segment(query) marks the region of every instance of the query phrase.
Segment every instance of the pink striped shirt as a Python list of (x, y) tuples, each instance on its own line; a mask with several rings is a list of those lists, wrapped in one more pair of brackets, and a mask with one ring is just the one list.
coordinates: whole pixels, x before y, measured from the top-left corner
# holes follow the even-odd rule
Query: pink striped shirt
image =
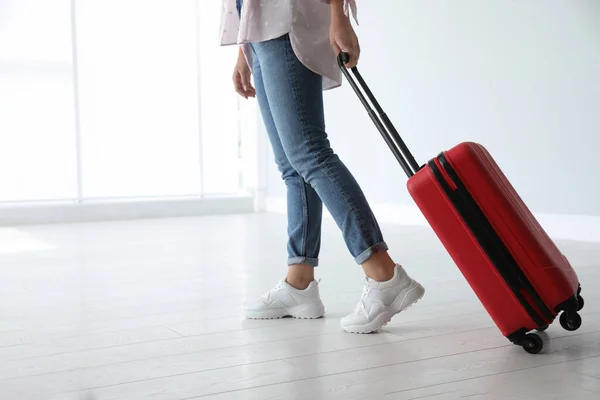
[[(252, 58), (248, 43), (264, 41), (276, 38), (288, 33), (293, 50), (300, 61), (309, 69), (323, 76), (323, 89), (327, 90), (341, 85), (342, 78), (336, 59), (336, 55), (331, 47), (329, 38), (330, 12), (329, 0), (244, 0), (240, 19), (236, 7), (236, 0), (222, 0), (221, 29), (221, 45), (241, 45), (250, 66)], [(356, 5), (355, 0), (344, 0), (344, 11), (348, 16), (351, 11), (356, 22)]]

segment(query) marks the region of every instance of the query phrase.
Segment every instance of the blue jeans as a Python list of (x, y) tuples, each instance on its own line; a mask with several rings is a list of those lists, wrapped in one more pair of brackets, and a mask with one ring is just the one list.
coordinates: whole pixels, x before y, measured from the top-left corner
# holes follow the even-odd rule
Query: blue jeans
[(292, 48), (288, 34), (275, 39), (252, 44), (254, 81), (259, 107), (274, 154), (276, 163), (287, 188), (288, 244), (289, 264), (308, 264), (317, 267), (321, 241), (322, 205), (326, 206), (342, 232), (346, 245), (358, 264), (362, 264), (376, 252), (388, 249), (374, 215), (358, 183), (330, 146), (325, 129), (323, 102), (322, 77), (305, 67), (297, 58)]

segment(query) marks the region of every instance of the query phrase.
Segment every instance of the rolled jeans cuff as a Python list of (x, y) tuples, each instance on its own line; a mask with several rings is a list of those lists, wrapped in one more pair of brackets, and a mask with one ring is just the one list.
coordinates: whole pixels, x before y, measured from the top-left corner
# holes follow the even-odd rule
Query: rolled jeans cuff
[(288, 258), (288, 265), (304, 264), (316, 267), (318, 266), (318, 258), (298, 257)]
[(380, 242), (370, 247), (355, 258), (356, 263), (360, 265), (361, 264), (362, 264), (366, 261), (374, 254), (378, 252), (385, 251), (389, 249), (388, 245), (384, 242)]

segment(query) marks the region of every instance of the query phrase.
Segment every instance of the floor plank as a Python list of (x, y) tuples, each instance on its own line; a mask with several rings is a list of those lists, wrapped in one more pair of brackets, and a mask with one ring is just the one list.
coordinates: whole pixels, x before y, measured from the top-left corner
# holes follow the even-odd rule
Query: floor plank
[(381, 397), (388, 400), (414, 400), (418, 399), (439, 400), (454, 400), (467, 398), (484, 400), (499, 399), (561, 400), (566, 399), (590, 400), (600, 398), (600, 379), (595, 378), (578, 372), (580, 364), (600, 364), (600, 359), (596, 357), (575, 361), (555, 364), (472, 379), (458, 381), (447, 384), (429, 386), (424, 388), (389, 393)]
[[(238, 367), (219, 369), (146, 380), (94, 389), (88, 392), (98, 400), (122, 398), (185, 399), (220, 394), (217, 398), (258, 399), (290, 398), (307, 399), (321, 398), (344, 399), (376, 398), (389, 393), (485, 376), (600, 355), (600, 333), (578, 336), (570, 336), (555, 340), (549, 344), (550, 352), (542, 357), (531, 357), (520, 350), (490, 337), (473, 335), (462, 342), (460, 350), (451, 350), (460, 343), (458, 339), (434, 340), (424, 339), (427, 343), (420, 345), (401, 342), (380, 346), (374, 349), (360, 349), (329, 353), (321, 355), (266, 362)], [(84, 382), (92, 376), (80, 376), (79, 383)], [(50, 393), (54, 392), (49, 387), (43, 387)], [(432, 343), (434, 348), (430, 350), (426, 347)]]
[[(568, 242), (558, 243), (580, 275), (586, 302), (581, 331), (568, 334), (556, 324), (549, 328), (544, 355), (530, 356), (503, 338), (431, 231), (422, 227), (384, 226), (384, 231), (393, 253), (428, 290), (420, 304), (394, 319), (380, 334), (351, 336), (340, 331), (339, 319), (353, 309), (361, 290), (362, 273), (349, 256), (335, 224), (325, 220), (323, 231), (324, 244), (319, 274), (327, 317), (314, 321), (279, 320), (250, 322), (241, 317), (240, 302), (270, 288), (285, 272), (285, 218), (275, 215), (247, 215), (6, 228), (2, 228), (2, 238), (19, 235), (20, 251), (0, 253), (0, 399), (81, 399), (254, 399), (453, 398), (469, 397), (485, 399), (597, 398), (600, 366), (600, 294), (592, 289), (600, 283), (600, 244)], [(227, 242), (214, 232), (221, 229), (228, 231)], [(507, 397), (499, 397), (498, 390), (510, 387)], [(511, 389), (519, 383), (527, 386), (522, 392)]]
[[(467, 381), (477, 378), (487, 377), (510, 372), (525, 370), (532, 368), (575, 359), (579, 362), (586, 357), (597, 357), (600, 350), (600, 334), (591, 334), (580, 337), (571, 337), (555, 340), (550, 344), (551, 350), (549, 354), (537, 357), (531, 357), (512, 347), (499, 347), (459, 354), (373, 368), (362, 368), (356, 371), (327, 375), (323, 374), (316, 378), (290, 380), (286, 382), (244, 390), (233, 390), (210, 396), (203, 396), (202, 388), (195, 387), (172, 395), (170, 398), (178, 398), (191, 394), (190, 398), (223, 399), (263, 399), (267, 400), (284, 398), (305, 399), (323, 398), (332, 399), (377, 399), (390, 394), (456, 382), (457, 387), (465, 387)], [(517, 378), (519, 374), (515, 372), (513, 384), (520, 382)], [(169, 397), (165, 393), (164, 400)], [(525, 400), (529, 397), (519, 397)]]

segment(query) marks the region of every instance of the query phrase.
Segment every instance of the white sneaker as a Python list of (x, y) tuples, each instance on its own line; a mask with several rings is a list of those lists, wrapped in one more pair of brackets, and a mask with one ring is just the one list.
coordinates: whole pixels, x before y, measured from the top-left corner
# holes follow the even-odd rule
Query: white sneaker
[(318, 281), (313, 281), (305, 290), (299, 290), (291, 286), (286, 281), (280, 281), (275, 287), (256, 300), (246, 302), (243, 307), (245, 316), (250, 319), (274, 319), (286, 317), (290, 317), (304, 319), (314, 319), (322, 317), (325, 312), (324, 307), (319, 294)]
[(378, 282), (365, 277), (363, 292), (359, 302), (353, 313), (343, 318), (340, 323), (342, 328), (346, 331), (352, 333), (370, 333), (378, 330), (388, 323), (393, 316), (406, 309), (423, 297), (425, 290), (420, 284), (408, 276), (406, 272), (400, 265), (396, 265), (393, 278), (385, 282)]

